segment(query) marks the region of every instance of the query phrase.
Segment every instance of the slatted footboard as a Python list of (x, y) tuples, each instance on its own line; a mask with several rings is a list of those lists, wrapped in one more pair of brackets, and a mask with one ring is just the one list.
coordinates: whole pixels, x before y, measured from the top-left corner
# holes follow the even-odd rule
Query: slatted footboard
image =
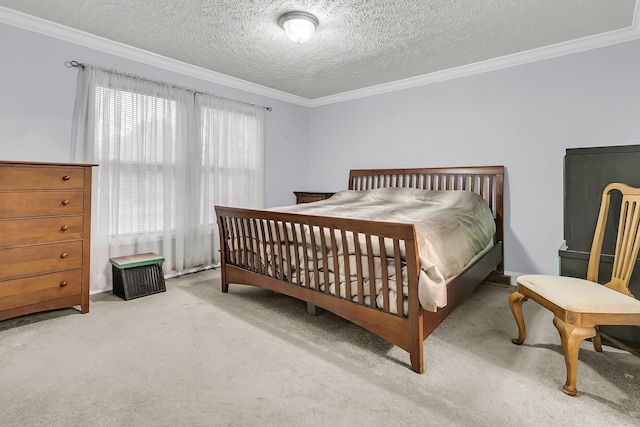
[[(231, 208), (217, 206), (216, 210), (222, 243), (222, 290), (227, 293), (229, 283), (254, 285), (289, 295), (330, 311), (376, 334), (411, 353), (412, 368), (422, 372), (422, 339), (409, 331), (419, 331), (421, 320), (418, 293), (419, 262), (417, 252), (414, 226), (409, 224), (355, 220)], [(398, 284), (407, 288), (408, 298), (398, 297)]]

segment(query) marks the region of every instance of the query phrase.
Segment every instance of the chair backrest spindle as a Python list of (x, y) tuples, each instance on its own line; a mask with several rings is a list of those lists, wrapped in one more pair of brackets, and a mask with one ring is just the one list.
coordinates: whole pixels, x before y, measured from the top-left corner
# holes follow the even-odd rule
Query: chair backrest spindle
[(629, 296), (633, 296), (629, 290), (628, 286), (640, 248), (640, 188), (636, 188), (620, 183), (611, 183), (604, 190), (599, 214), (594, 235), (588, 267), (587, 280), (597, 282), (606, 225), (611, 203), (611, 193), (616, 190), (623, 194), (618, 226), (611, 280), (605, 286)]

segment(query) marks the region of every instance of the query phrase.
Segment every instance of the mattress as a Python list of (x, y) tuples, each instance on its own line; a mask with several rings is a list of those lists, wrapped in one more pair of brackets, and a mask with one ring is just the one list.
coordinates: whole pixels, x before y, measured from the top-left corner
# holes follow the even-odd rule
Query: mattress
[[(419, 258), (421, 267), (418, 290), (420, 303), (425, 310), (434, 311), (447, 305), (447, 282), (465, 269), (467, 265), (492, 246), (496, 229), (493, 215), (486, 201), (476, 193), (460, 190), (445, 191), (404, 188), (384, 188), (361, 191), (348, 190), (337, 193), (329, 199), (310, 203), (270, 208), (271, 211), (379, 221), (410, 223), (415, 227)], [(355, 272), (355, 242), (351, 241), (343, 246), (349, 253), (349, 257), (339, 256), (340, 273), (334, 274), (334, 259), (325, 259), (313, 270), (299, 268), (304, 261), (302, 255), (290, 262), (298, 265), (291, 266), (300, 273), (310, 271), (309, 275), (331, 278), (328, 283), (322, 282), (321, 287), (329, 284), (332, 295), (338, 293), (345, 298), (348, 285), (357, 291), (357, 284), (354, 277), (341, 276), (345, 262), (354, 263), (350, 272)], [(384, 247), (386, 258), (392, 307), (397, 297), (397, 268), (392, 256), (394, 248)], [(378, 274), (382, 269), (380, 254), (383, 249), (374, 244), (372, 248), (376, 257), (375, 265), (376, 275), (372, 280), (367, 271), (363, 271), (366, 281), (375, 280), (376, 304), (381, 307), (383, 298), (378, 292), (382, 287), (382, 280)], [(272, 269), (277, 268), (278, 262), (273, 262), (275, 254), (271, 254), (265, 262), (272, 263)], [(405, 279), (401, 291), (406, 300), (408, 290)], [(316, 257), (323, 252), (318, 248), (304, 248), (308, 253), (316, 250)], [(369, 283), (365, 287), (366, 304), (369, 304)], [(316, 234), (321, 231), (305, 229), (307, 235)], [(280, 233), (283, 239), (290, 235), (290, 231)], [(321, 242), (320, 236), (316, 236), (315, 242)], [(328, 258), (341, 254), (329, 254)], [(404, 263), (399, 270), (405, 269)]]

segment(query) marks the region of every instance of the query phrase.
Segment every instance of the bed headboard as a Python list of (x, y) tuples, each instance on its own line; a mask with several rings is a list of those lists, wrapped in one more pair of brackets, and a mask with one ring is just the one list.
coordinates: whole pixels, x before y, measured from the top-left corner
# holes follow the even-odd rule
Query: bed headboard
[(496, 221), (496, 241), (503, 241), (503, 207), (504, 185), (504, 166), (469, 166), (471, 167), (387, 169), (362, 169), (350, 171), (348, 189), (353, 190), (362, 190), (392, 187), (402, 187), (432, 190), (467, 190), (477, 193), (487, 201)]

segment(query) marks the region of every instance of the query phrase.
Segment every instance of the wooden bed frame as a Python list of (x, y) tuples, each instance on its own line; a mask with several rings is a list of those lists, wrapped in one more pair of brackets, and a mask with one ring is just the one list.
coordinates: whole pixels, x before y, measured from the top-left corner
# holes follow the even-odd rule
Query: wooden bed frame
[[(387, 187), (405, 187), (441, 190), (469, 190), (481, 195), (489, 204), (496, 222), (495, 245), (447, 284), (448, 305), (433, 312), (423, 310), (418, 299), (418, 280), (420, 267), (414, 224), (370, 221), (215, 206), (221, 242), (221, 268), (222, 292), (228, 292), (230, 283), (251, 285), (285, 294), (330, 311), (366, 329), (409, 352), (411, 367), (416, 373), (424, 373), (423, 341), (447, 316), (463, 300), (490, 275), (503, 278), (503, 194), (504, 166), (479, 167), (360, 170), (350, 170), (349, 190), (362, 190)], [(408, 286), (408, 311), (403, 310), (402, 298), (390, 304), (389, 283), (386, 277), (382, 278), (383, 308), (368, 305), (363, 298), (365, 287), (362, 271), (369, 271), (370, 277), (374, 276), (372, 245), (384, 242), (393, 242), (395, 265), (400, 265), (400, 251), (405, 250), (407, 273), (403, 279)], [(329, 272), (315, 274), (316, 286), (312, 282), (309, 265), (317, 267), (328, 254), (339, 253), (340, 243), (348, 234), (366, 242), (361, 251), (356, 246), (356, 259), (367, 261), (357, 262), (356, 271), (349, 271), (348, 261), (342, 268), (345, 276), (357, 275), (358, 291), (350, 299), (331, 294), (328, 286), (317, 286), (320, 275), (325, 284), (329, 282)], [(292, 235), (297, 242), (280, 246), (267, 242), (282, 241), (279, 234), (287, 229), (293, 230)], [(302, 228), (313, 227), (320, 232), (320, 242), (306, 242)], [(303, 275), (287, 268), (290, 260), (300, 259), (302, 255), (305, 262)], [(279, 265), (270, 268), (261, 261), (267, 254), (279, 252)], [(317, 257), (315, 250), (307, 258), (306, 251), (299, 251), (298, 244), (305, 248), (307, 244), (320, 247), (322, 258)], [(333, 256), (334, 271), (339, 271), (338, 256)], [(383, 250), (383, 275), (386, 276), (386, 264)], [(372, 285), (371, 294), (376, 295)]]

